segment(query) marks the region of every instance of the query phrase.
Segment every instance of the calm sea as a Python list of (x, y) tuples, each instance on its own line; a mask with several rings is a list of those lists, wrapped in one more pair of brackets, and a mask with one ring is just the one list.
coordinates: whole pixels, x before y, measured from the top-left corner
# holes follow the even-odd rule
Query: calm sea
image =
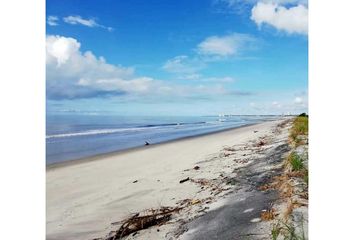
[(176, 139), (214, 132), (254, 123), (270, 120), (276, 118), (271, 116), (234, 116), (222, 117), (214, 116), (192, 117), (133, 117), (113, 116), (91, 115), (62, 115), (54, 116), (47, 116), (46, 135), (46, 160), (47, 164), (82, 158), (127, 149), (144, 145), (145, 141), (154, 144)]

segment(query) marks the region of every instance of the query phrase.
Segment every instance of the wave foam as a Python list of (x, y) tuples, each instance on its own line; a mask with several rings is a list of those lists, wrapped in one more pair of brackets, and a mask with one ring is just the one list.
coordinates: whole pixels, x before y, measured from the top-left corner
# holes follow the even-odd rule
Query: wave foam
[(56, 138), (74, 137), (79, 136), (95, 135), (104, 134), (110, 134), (123, 132), (140, 131), (148, 129), (151, 129), (151, 127), (149, 128), (128, 128), (112, 129), (108, 129), (90, 130), (82, 132), (68, 133), (58, 134), (50, 135), (46, 136), (47, 139)]

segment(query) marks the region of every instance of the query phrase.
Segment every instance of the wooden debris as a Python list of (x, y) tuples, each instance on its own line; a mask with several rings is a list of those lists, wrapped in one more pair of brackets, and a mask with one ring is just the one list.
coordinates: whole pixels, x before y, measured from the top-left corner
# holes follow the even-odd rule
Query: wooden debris
[(184, 199), (177, 202), (177, 204), (179, 204), (181, 206), (188, 206), (192, 200), (193, 199)]
[(198, 204), (203, 203), (210, 203), (213, 198), (211, 197), (207, 197), (209, 198), (201, 199), (185, 199), (181, 200), (178, 202), (176, 203), (178, 204), (183, 208)]
[(123, 221), (121, 227), (116, 231), (111, 232), (104, 240), (117, 240), (122, 238), (131, 234), (137, 234), (138, 231), (154, 226), (160, 226), (170, 220), (173, 213), (179, 212), (182, 209), (180, 208), (162, 207), (159, 209), (153, 209), (147, 210), (141, 213), (136, 214)]
[(209, 180), (205, 179), (192, 179), (194, 180), (190, 180), (193, 182), (201, 185), (202, 186), (208, 186), (212, 185)]
[(194, 199), (191, 201), (191, 205), (193, 205), (201, 203), (202, 202), (198, 199)]
[(183, 183), (190, 180), (190, 178), (188, 176), (187, 178), (180, 180), (179, 183)]

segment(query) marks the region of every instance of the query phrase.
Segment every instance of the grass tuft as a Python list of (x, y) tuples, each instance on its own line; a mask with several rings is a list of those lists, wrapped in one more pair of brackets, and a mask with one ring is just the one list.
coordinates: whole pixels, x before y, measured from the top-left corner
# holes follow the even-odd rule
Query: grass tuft
[(291, 165), (292, 169), (292, 171), (298, 171), (304, 169), (304, 166), (303, 161), (299, 155), (294, 152), (293, 152), (289, 155), (288, 160)]
[(294, 225), (288, 223), (282, 222), (278, 222), (275, 226), (274, 224), (271, 232), (272, 238), (272, 240), (277, 240), (281, 235), (283, 240), (306, 240), (304, 230), (302, 225), (301, 233), (296, 233), (296, 229)]
[(279, 225), (279, 223), (275, 225), (273, 225), (272, 231), (271, 229), (272, 240), (277, 240), (279, 235), (280, 235), (280, 231), (281, 229)]

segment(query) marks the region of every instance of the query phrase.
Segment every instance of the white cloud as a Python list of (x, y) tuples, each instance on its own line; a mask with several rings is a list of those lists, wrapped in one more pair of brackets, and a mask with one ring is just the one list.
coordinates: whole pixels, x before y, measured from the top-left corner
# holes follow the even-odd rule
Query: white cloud
[(258, 0), (215, 0), (216, 3), (223, 3), (227, 5), (229, 7), (236, 7), (245, 3), (250, 4), (256, 4), (259, 2), (267, 3), (284, 4), (307, 4), (308, 0), (260, 0), (262, 1)]
[(297, 97), (294, 99), (294, 103), (299, 104), (303, 104), (304, 102), (304, 101), (301, 97)]
[(272, 104), (273, 107), (276, 108), (281, 108), (282, 107), (282, 103), (281, 105), (278, 101), (273, 101)]
[(96, 57), (92, 52), (88, 51), (83, 54), (80, 50), (80, 44), (76, 39), (66, 37), (49, 35), (46, 39), (46, 56), (47, 94), (48, 98), (56, 99), (75, 98), (82, 98), (109, 95), (136, 94), (143, 94), (149, 92), (149, 90), (155, 87), (159, 84), (152, 79), (147, 77), (138, 77), (134, 76), (134, 69), (117, 65), (108, 64), (103, 57)]
[(202, 75), (197, 73), (193, 73), (193, 74), (186, 75), (181, 77), (179, 77), (179, 79), (188, 80), (197, 80), (201, 78), (202, 76)]
[(59, 19), (57, 16), (48, 16), (47, 20), (47, 24), (51, 26), (56, 26), (59, 24), (57, 23)]
[(307, 35), (308, 31), (308, 9), (303, 5), (299, 4), (299, 5), (287, 8), (279, 5), (275, 3), (270, 3), (258, 2), (252, 9), (251, 18), (260, 28), (263, 24), (267, 24), (281, 31), (284, 31), (290, 34), (294, 33)]
[(79, 51), (80, 45), (81, 44), (75, 40), (77, 39), (54, 36), (48, 36), (46, 40), (47, 60), (48, 61), (52, 61), (50, 60), (55, 59), (58, 67), (59, 66), (65, 63), (72, 55)]
[[(165, 71), (176, 74), (179, 74), (178, 79), (186, 79), (195, 80), (201, 78), (201, 74), (198, 72), (206, 67), (211, 62), (213, 62), (227, 59), (228, 57), (235, 56), (240, 56), (246, 50), (255, 49), (258, 41), (253, 37), (247, 34), (233, 33), (228, 35), (222, 36), (212, 36), (208, 37), (203, 41), (197, 45), (194, 56), (190, 57), (186, 55), (180, 55), (166, 61), (162, 67)], [(224, 82), (231, 81), (228, 79), (224, 79)], [(206, 78), (203, 79), (207, 82)]]
[(94, 21), (96, 20), (90, 19), (84, 19), (80, 16), (68, 16), (63, 18), (64, 22), (74, 25), (80, 24), (85, 26), (92, 27), (96, 27), (99, 25)]
[(233, 77), (228, 76), (220, 77), (205, 77), (201, 74), (195, 73), (196, 74), (191, 74), (178, 77), (178, 79), (186, 80), (190, 80), (208, 83), (206, 82), (213, 83), (232, 83), (236, 81), (237, 80)]
[(209, 82), (226, 83), (232, 83), (236, 81), (236, 79), (232, 77), (227, 76), (225, 77), (213, 77), (201, 78), (201, 81), (205, 82)]
[(222, 57), (226, 57), (240, 54), (240, 52), (251, 46), (255, 44), (255, 39), (249, 35), (237, 33), (234, 33), (229, 35), (223, 36), (212, 36), (207, 38), (197, 46), (197, 52), (202, 55), (217, 56)]
[(111, 27), (107, 27), (103, 25), (98, 24), (94, 19), (85, 19), (80, 16), (76, 15), (78, 16), (68, 16), (63, 18), (63, 21), (69, 24), (74, 25), (81, 25), (89, 27), (98, 27), (103, 28), (109, 31), (113, 31), (114, 29)]
[(303, 112), (307, 112), (307, 101), (306, 96), (302, 97), (297, 97), (294, 99), (292, 99), (287, 96), (285, 98), (281, 99), (278, 101), (270, 101), (270, 99), (264, 100), (266, 99), (254, 99), (254, 101), (250, 102), (249, 105), (249, 109), (246, 110), (246, 112), (250, 112), (250, 111), (254, 110), (254, 113), (259, 114), (298, 114)]
[[(205, 64), (201, 61), (199, 59), (195, 58), (192, 59), (185, 55), (180, 55), (168, 60), (163, 66), (162, 68), (166, 71), (173, 73), (179, 73), (192, 75), (196, 72), (204, 68)], [(194, 77), (196, 76), (195, 74)]]

